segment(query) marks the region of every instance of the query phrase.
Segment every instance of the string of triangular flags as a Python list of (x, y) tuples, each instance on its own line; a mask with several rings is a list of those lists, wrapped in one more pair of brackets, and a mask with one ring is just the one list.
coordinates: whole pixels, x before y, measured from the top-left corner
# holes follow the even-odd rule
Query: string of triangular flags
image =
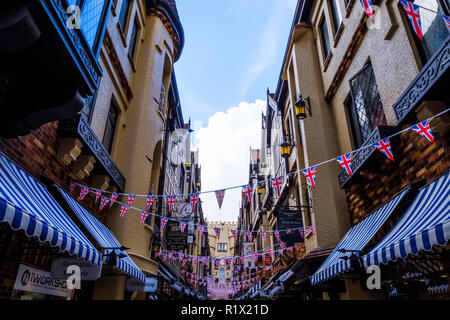
[[(273, 266), (271, 265), (269, 266), (258, 266), (255, 271), (250, 273), (246, 275), (242, 275), (233, 277), (226, 277), (222, 279), (226, 279), (224, 280), (230, 279), (245, 280), (249, 280), (255, 276), (261, 274), (263, 270), (264, 271), (272, 270)], [(181, 274), (186, 276), (186, 278), (194, 279), (194, 280), (198, 279), (202, 279), (206, 280), (211, 279), (215, 279), (214, 276), (200, 276), (194, 273), (189, 272), (183, 269), (181, 269)]]
[[(419, 39), (423, 40), (423, 34), (422, 30), (420, 12), (420, 8), (438, 14), (442, 16), (444, 22), (449, 29), (450, 27), (450, 17), (442, 13), (434, 11), (428, 8), (421, 6), (409, 1), (405, 0), (399, 0), (402, 5), (414, 31)], [(364, 10), (370, 18), (373, 14), (373, 6), (372, 1), (368, 0), (359, 0)]]
[[(170, 215), (177, 198), (189, 196), (193, 210), (200, 200), (199, 195), (201, 194), (215, 192), (220, 209), (225, 195), (225, 191), (230, 189), (241, 188), (250, 204), (252, 203), (253, 188), (252, 184), (236, 186), (214, 191), (205, 191), (191, 194), (169, 195), (141, 195), (111, 192), (97, 189), (72, 182), (70, 190), (73, 191), (76, 186), (82, 187), (77, 201), (82, 201), (89, 192), (95, 193), (95, 204), (100, 198), (100, 212), (109, 202), (109, 208), (115, 203), (121, 204), (121, 211), (120, 218), (123, 218), (130, 208), (141, 212), (141, 218), (140, 222), (142, 225), (150, 214), (161, 218), (161, 228), (163, 229), (166, 223), (170, 220), (179, 222), (181, 231), (183, 232), (188, 222), (178, 219), (164, 217), (150, 211), (154, 202), (157, 197), (166, 197)], [(412, 130), (428, 140), (429, 142), (434, 143), (434, 138), (429, 123), (432, 119), (441, 115), (449, 111), (450, 107), (440, 113), (380, 140), (372, 144), (364, 146), (335, 158), (327, 160), (304, 169), (299, 170), (288, 173), (285, 177), (281, 176), (261, 181), (259, 183), (270, 182), (279, 197), (286, 177), (301, 172), (307, 180), (309, 186), (314, 189), (316, 186), (317, 167), (329, 162), (336, 161), (345, 171), (350, 176), (352, 176), (352, 154), (363, 149), (374, 147), (376, 148), (392, 161), (395, 161), (390, 142), (390, 138), (398, 135), (408, 130)], [(136, 197), (141, 197), (145, 196), (147, 200), (145, 210), (137, 208), (131, 206)], [(235, 229), (233, 235), (237, 240), (237, 235), (242, 232), (246, 233), (251, 242), (252, 234), (261, 231), (254, 231)], [(117, 201), (117, 199), (120, 195), (124, 195), (128, 197), (127, 204)], [(195, 224), (201, 234), (206, 230), (206, 226), (199, 224)], [(266, 232), (273, 232), (278, 239), (277, 232), (284, 232), (288, 233), (292, 230), (287, 229), (283, 230), (268, 231)], [(110, 198), (102, 195), (102, 193), (112, 193)], [(303, 231), (303, 228), (298, 229)]]
[[(295, 250), (299, 250), (300, 248), (298, 244), (294, 244), (293, 246), (286, 247), (286, 243), (280, 243), (273, 246), (256, 251), (246, 255), (225, 257), (203, 256), (190, 255), (175, 251), (172, 250), (170, 251), (160, 249), (159, 252), (155, 252), (155, 257), (161, 256), (165, 260), (179, 261), (186, 265), (186, 261), (191, 261), (194, 266), (195, 266), (199, 263), (206, 265), (211, 262), (218, 266), (223, 263), (226, 267), (235, 266), (239, 266), (235, 263), (240, 261), (242, 263), (247, 259), (252, 259), (257, 262), (259, 256), (264, 256), (268, 254), (273, 258), (275, 253), (280, 252), (278, 253), (284, 254), (285, 250), (292, 253)], [(279, 249), (275, 249), (276, 247), (280, 247)]]

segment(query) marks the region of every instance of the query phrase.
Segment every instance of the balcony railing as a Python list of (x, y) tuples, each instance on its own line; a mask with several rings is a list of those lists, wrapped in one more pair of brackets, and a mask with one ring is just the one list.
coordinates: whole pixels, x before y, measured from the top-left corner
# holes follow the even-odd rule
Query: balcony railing
[(428, 92), (432, 87), (447, 71), (450, 65), (450, 36), (449, 36), (438, 51), (433, 56), (421, 70), (409, 86), (393, 106), (397, 119), (398, 123), (402, 122), (412, 110), (414, 110), (420, 101)]
[(89, 150), (100, 163), (105, 171), (113, 180), (119, 189), (123, 191), (125, 187), (125, 179), (123, 175), (120, 171), (103, 145), (84, 117), (77, 117), (77, 118), (61, 121), (59, 127), (60, 135), (64, 137), (77, 137), (81, 138), (83, 144), (89, 148)]
[[(361, 147), (371, 146), (370, 147), (364, 148), (352, 154), (351, 162), (352, 164), (352, 176), (356, 175), (355, 174), (372, 155), (376, 149), (376, 147), (371, 145), (385, 137), (394, 132), (394, 127), (384, 126), (380, 126), (375, 128), (366, 140)], [(351, 178), (343, 168), (339, 176), (340, 187), (343, 188), (350, 179)]]

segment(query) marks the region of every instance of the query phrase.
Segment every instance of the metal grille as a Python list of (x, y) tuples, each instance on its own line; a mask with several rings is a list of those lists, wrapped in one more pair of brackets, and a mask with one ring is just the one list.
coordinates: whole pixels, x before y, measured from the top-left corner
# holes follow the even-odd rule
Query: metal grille
[(388, 125), (387, 124), (379, 94), (378, 88), (371, 64), (369, 63), (354, 77), (350, 81), (353, 103), (352, 108), (354, 132), (360, 146), (370, 135), (373, 130), (378, 126)]

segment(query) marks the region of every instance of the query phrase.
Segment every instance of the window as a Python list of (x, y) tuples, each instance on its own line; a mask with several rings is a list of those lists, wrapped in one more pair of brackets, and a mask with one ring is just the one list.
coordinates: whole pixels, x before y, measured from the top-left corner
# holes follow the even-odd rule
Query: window
[[(423, 40), (420, 40), (415, 34), (414, 30), (411, 30), (414, 35), (415, 43), (424, 65), (441, 46), (450, 33), (441, 15), (430, 11), (419, 8), (419, 11), (423, 36)], [(448, 15), (450, 14), (450, 0), (415, 0), (414, 3), (419, 6)], [(412, 29), (410, 22), (408, 21), (409, 28)]]
[(119, 24), (123, 33), (125, 30), (125, 28), (128, 16), (130, 5), (130, 0), (123, 0), (119, 17)]
[(81, 16), (81, 22), (82, 20), (81, 28), (86, 39), (90, 47), (93, 48), (104, 9), (105, 5), (105, 0), (85, 0), (83, 4)]
[(116, 103), (113, 98), (111, 101), (109, 110), (106, 122), (105, 130), (102, 143), (108, 152), (111, 153), (114, 137), (115, 132), (118, 120), (119, 113), (119, 109)]
[(227, 243), (218, 243), (218, 251), (221, 252), (226, 252), (227, 250)]
[(330, 4), (334, 29), (334, 31), (335, 35), (338, 31), (341, 25), (342, 21), (342, 17), (339, 4), (339, 0), (330, 0)]
[(350, 81), (351, 95), (352, 98), (347, 101), (347, 106), (351, 121), (355, 145), (357, 147), (361, 146), (374, 129), (378, 126), (387, 125), (387, 124), (380, 98), (375, 76), (370, 62), (363, 69), (356, 74)]
[(130, 39), (129, 48), (129, 52), (132, 60), (134, 61), (135, 59), (135, 54), (137, 45), (137, 41), (139, 29), (139, 25), (136, 19), (135, 18), (133, 25), (132, 31)]
[(323, 17), (321, 23), (320, 22), (319, 28), (321, 39), (323, 52), (324, 56), (324, 60), (326, 60), (329, 54), (330, 50), (330, 44), (328, 32), (327, 25), (325, 18), (326, 17)]

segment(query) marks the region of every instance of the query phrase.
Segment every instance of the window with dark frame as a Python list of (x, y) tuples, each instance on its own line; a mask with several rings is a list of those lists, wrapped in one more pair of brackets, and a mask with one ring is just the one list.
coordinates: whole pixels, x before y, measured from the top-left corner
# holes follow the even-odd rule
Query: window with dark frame
[(330, 52), (330, 42), (329, 37), (326, 20), (325, 17), (322, 17), (322, 20), (319, 25), (320, 36), (322, 44), (322, 46), (324, 57), (324, 61), (326, 60)]
[(116, 129), (119, 116), (119, 109), (116, 103), (112, 97), (111, 101), (106, 122), (104, 134), (102, 142), (105, 148), (108, 152), (109, 153), (111, 153)]
[(227, 250), (227, 243), (218, 243), (218, 251), (221, 252), (226, 252)]
[(371, 63), (369, 61), (354, 77), (350, 79), (351, 99), (348, 99), (347, 104), (348, 111), (350, 116), (350, 120), (354, 137), (355, 147), (360, 147), (377, 126), (385, 126), (387, 123), (384, 113), (375, 77)]
[(136, 19), (135, 18), (133, 25), (130, 39), (129, 48), (129, 52), (132, 60), (135, 61), (135, 56), (137, 44), (137, 39), (139, 31), (139, 25)]
[(330, 4), (332, 16), (332, 20), (334, 29), (334, 33), (335, 35), (338, 31), (342, 23), (342, 17), (339, 5), (339, 0), (330, 0)]
[(443, 19), (441, 14), (450, 15), (450, 0), (409, 0), (417, 5), (427, 8), (433, 11), (439, 12), (439, 15), (430, 11), (419, 8), (419, 11), (421, 23), (421, 27), (423, 35), (423, 39), (421, 40), (417, 37), (402, 7), (402, 10), (406, 20), (408, 20), (407, 24), (411, 31), (414, 41), (423, 64), (425, 64), (438, 50), (444, 42), (446, 38), (450, 35), (450, 31)]
[(119, 24), (122, 31), (125, 32), (125, 28), (128, 16), (130, 5), (131, 5), (130, 0), (123, 0), (119, 17)]

